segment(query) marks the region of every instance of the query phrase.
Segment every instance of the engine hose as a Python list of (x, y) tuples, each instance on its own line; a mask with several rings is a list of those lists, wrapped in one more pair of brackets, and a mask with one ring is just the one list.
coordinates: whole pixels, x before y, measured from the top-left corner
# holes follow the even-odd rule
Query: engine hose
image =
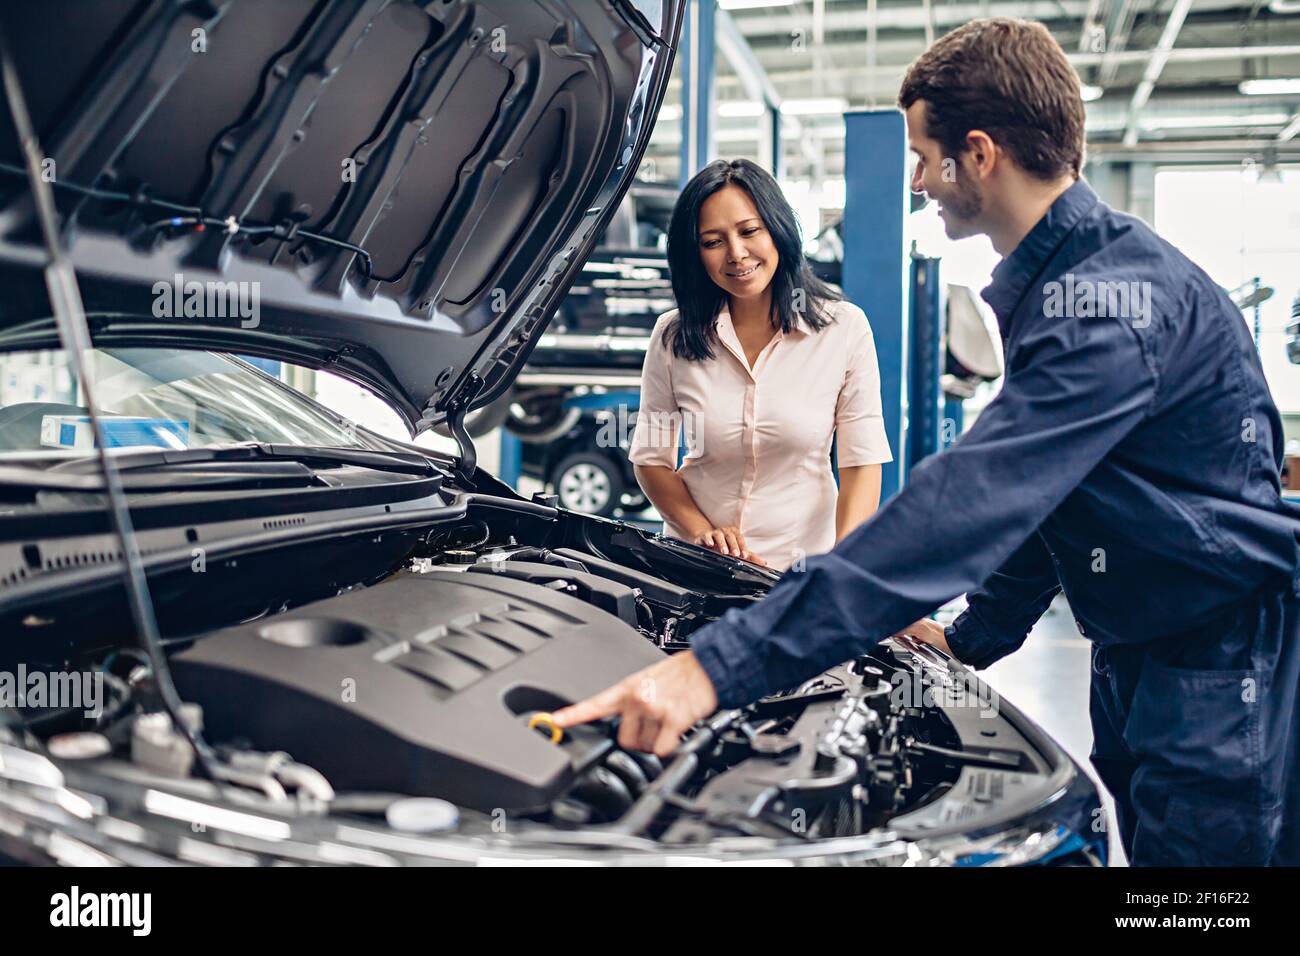
[(593, 809), (606, 819), (617, 819), (630, 810), (633, 805), (633, 796), (624, 781), (610, 769), (598, 765), (587, 772), (569, 792), (569, 797)]
[(741, 719), (744, 713), (741, 709), (718, 713), (701, 729), (693, 734), (679, 746), (671, 763), (640, 796), (623, 817), (609, 828), (615, 832), (627, 835), (640, 835), (652, 824), (668, 801), (669, 795), (674, 795), (689, 782), (699, 767), (702, 753)]
[(661, 760), (655, 755), (637, 751), (630, 752), (624, 751), (640, 768), (648, 781), (656, 778), (662, 773), (664, 768)]
[(620, 778), (634, 796), (639, 796), (645, 789), (648, 784), (648, 778), (641, 766), (627, 753), (623, 751), (615, 750), (609, 754), (603, 765)]

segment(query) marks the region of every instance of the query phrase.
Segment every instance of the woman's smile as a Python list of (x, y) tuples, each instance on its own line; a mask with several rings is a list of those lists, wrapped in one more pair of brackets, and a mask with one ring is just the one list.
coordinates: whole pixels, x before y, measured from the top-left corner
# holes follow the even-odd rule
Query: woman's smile
[(746, 298), (762, 295), (767, 289), (780, 262), (780, 255), (753, 199), (746, 190), (732, 183), (718, 190), (702, 203), (698, 218), (698, 237), (700, 261), (713, 282), (730, 295)]

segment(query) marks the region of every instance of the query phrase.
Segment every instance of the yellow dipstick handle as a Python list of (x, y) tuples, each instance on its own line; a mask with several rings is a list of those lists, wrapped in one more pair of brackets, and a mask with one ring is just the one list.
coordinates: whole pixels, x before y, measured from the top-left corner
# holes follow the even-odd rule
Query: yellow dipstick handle
[(554, 744), (559, 744), (562, 740), (564, 731), (555, 724), (553, 715), (548, 712), (538, 712), (529, 718), (527, 726), (532, 729), (542, 726), (549, 728), (551, 741)]

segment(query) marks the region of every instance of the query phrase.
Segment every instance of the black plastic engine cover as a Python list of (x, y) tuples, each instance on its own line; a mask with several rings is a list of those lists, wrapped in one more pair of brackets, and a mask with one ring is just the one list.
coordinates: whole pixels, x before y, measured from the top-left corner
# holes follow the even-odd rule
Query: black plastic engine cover
[(324, 773), (337, 790), (389, 791), (441, 797), (482, 810), (540, 808), (565, 790), (585, 749), (570, 736), (559, 746), (526, 725), (526, 715), (581, 700), (664, 656), (636, 631), (615, 617), (563, 592), (500, 575), (437, 571), (396, 578), (267, 619), (213, 633), (172, 658), (173, 673), (182, 697), (204, 707), (206, 734), (213, 741), (241, 740), (260, 750), (283, 750)]

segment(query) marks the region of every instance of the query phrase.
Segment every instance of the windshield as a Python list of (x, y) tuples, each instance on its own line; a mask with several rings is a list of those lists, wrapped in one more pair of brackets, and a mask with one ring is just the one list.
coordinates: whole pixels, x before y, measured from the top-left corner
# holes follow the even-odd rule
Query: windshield
[[(256, 442), (331, 447), (376, 448), (347, 423), (335, 419), (289, 388), (237, 359), (215, 352), (162, 349), (93, 349), (86, 358), (110, 447), (198, 448), (244, 442)], [(94, 444), (83, 393), (67, 356), (61, 349), (0, 354), (0, 456), (44, 452), (91, 454)]]

